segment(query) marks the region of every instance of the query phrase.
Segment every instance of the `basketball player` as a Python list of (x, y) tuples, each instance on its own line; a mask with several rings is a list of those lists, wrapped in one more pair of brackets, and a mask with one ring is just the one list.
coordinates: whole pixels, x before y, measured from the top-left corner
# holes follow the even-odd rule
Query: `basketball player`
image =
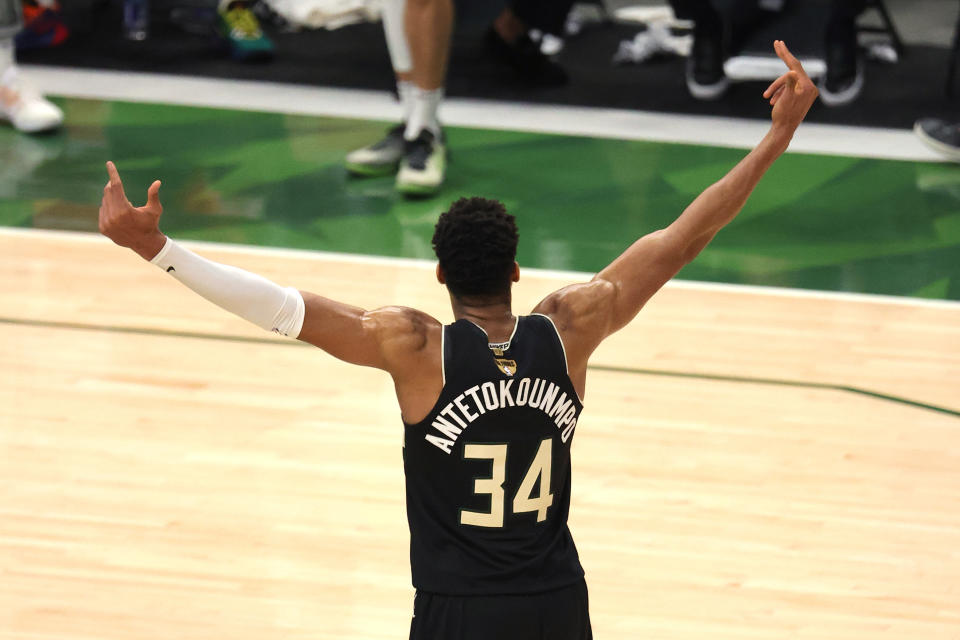
[(511, 310), (511, 284), (520, 278), (515, 256), (518, 238), (514, 220), (498, 202), (479, 198), (461, 199), (439, 218), (432, 241), (439, 261), (436, 278), (448, 288), (456, 322), (446, 326), (421, 311), (397, 306), (365, 311), (311, 293), (282, 288), (258, 276), (203, 259), (160, 233), (159, 181), (149, 187), (147, 205), (135, 209), (127, 200), (115, 165), (107, 163), (109, 175), (99, 216), (101, 231), (119, 245), (130, 248), (209, 300), (267, 329), (308, 342), (347, 362), (383, 369), (392, 375), (404, 425), (404, 459), (413, 584), (417, 588), (410, 637), (417, 640), (584, 640), (592, 637), (584, 576), (567, 523), (570, 494), (570, 447), (582, 407), (588, 358), (602, 340), (628, 323), (656, 291), (699, 253), (722, 227), (735, 217), (766, 170), (782, 154), (817, 95), (816, 88), (780, 40), (774, 48), (790, 69), (763, 93), (772, 105), (772, 126), (758, 146), (721, 180), (704, 191), (670, 226), (641, 238), (588, 283), (570, 285), (546, 297), (529, 315), (516, 317)]

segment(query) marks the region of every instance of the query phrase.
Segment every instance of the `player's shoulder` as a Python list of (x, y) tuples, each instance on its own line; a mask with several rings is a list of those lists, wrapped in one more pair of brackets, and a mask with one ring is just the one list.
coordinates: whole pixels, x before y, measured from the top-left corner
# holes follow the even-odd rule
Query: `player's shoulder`
[(533, 309), (532, 313), (541, 314), (550, 318), (561, 332), (575, 325), (591, 321), (599, 313), (608, 308), (609, 303), (616, 294), (616, 288), (614, 284), (606, 280), (595, 278), (588, 282), (572, 284), (562, 288), (548, 295)]
[(366, 312), (364, 316), (365, 327), (376, 334), (381, 344), (394, 348), (402, 349), (417, 350), (424, 348), (434, 336), (438, 338), (442, 329), (442, 324), (430, 315), (422, 311), (408, 307), (396, 306), (386, 306)]

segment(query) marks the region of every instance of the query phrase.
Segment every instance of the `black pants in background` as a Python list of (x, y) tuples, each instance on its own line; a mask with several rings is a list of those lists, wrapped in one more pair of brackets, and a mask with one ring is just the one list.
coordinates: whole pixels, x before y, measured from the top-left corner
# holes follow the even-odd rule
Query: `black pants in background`
[(517, 17), (526, 24), (528, 28), (534, 28), (544, 32), (559, 36), (564, 34), (563, 28), (568, 14), (575, 0), (513, 0), (508, 4)]
[[(669, 0), (677, 18), (694, 21), (695, 25), (694, 34), (724, 34), (730, 51), (737, 51), (753, 30), (772, 13), (764, 11), (757, 0)], [(827, 42), (856, 42), (856, 17), (866, 8), (866, 0), (820, 0), (828, 9), (824, 35)], [(785, 10), (788, 12), (791, 0), (787, 0)]]

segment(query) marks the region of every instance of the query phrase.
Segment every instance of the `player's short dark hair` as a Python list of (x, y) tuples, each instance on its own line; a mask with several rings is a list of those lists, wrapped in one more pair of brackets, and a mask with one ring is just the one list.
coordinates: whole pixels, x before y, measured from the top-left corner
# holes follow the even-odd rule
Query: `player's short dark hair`
[(518, 232), (514, 216), (507, 213), (500, 201), (478, 197), (457, 199), (438, 219), (432, 240), (434, 250), (444, 274), (448, 288), (455, 296), (488, 296), (506, 293), (510, 288), (518, 241)]

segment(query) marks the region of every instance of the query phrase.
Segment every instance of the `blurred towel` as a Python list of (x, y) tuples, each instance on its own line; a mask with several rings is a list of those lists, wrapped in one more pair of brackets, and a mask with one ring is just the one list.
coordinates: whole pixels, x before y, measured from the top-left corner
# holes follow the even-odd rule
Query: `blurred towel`
[(382, 0), (266, 0), (271, 8), (296, 27), (307, 28), (324, 28), (331, 30), (359, 22), (380, 20)]
[(647, 30), (639, 33), (631, 40), (623, 40), (613, 58), (613, 62), (617, 64), (628, 63), (642, 63), (656, 56), (688, 56), (692, 47), (692, 35), (674, 36), (671, 31), (667, 20), (648, 23)]

